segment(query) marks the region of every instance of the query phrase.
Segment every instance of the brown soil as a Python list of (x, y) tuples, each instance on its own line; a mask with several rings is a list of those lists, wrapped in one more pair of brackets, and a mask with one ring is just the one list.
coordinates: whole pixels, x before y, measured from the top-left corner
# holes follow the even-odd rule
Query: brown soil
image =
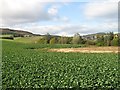
[(54, 52), (74, 52), (87, 53), (118, 53), (119, 52), (118, 48), (120, 49), (120, 47), (83, 47), (85, 48), (66, 48), (54, 49), (50, 49), (47, 51)]

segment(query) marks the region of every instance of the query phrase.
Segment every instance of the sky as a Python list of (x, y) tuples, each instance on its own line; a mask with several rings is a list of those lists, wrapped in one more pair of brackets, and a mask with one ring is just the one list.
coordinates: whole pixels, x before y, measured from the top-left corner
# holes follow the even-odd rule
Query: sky
[(31, 32), (35, 34), (44, 34), (49, 33), (52, 35), (60, 35), (71, 36), (75, 34), (76, 33), (80, 33), (80, 35), (84, 35), (89, 34), (101, 32), (110, 32), (110, 31), (114, 32), (118, 32), (118, 1), (120, 0), (0, 0), (0, 27), (27, 31)]

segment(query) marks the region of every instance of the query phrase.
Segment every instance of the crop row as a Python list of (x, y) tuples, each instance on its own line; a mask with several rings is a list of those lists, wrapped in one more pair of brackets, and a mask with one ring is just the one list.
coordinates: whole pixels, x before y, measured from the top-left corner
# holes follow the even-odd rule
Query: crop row
[[(75, 87), (88, 88), (92, 87), (107, 88), (117, 88), (119, 87), (118, 72), (118, 55), (116, 54), (95, 54), (75, 53), (66, 53), (48, 52), (38, 51), (30, 49), (26, 49), (22, 47), (29, 47), (31, 46), (26, 44), (26, 45), (18, 43), (3, 42), (3, 47), (2, 64), (2, 71), (3, 69), (2, 76), (2, 82), (3, 88), (7, 88), (7, 87), (11, 88), (15, 87), (16, 88), (43, 88), (71, 88)], [(18, 47), (13, 47), (16, 46)]]

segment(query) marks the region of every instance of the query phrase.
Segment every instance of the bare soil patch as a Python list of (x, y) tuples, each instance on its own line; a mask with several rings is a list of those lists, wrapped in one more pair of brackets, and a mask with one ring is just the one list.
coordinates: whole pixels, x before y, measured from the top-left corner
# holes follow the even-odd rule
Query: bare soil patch
[(64, 48), (54, 49), (50, 49), (47, 51), (52, 52), (74, 52), (87, 53), (118, 53), (120, 48), (120, 47), (84, 47), (82, 48)]

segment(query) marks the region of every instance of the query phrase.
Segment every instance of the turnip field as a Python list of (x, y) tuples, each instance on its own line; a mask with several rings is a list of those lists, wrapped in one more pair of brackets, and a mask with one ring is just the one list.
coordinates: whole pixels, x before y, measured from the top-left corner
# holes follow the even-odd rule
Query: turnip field
[(103, 89), (118, 89), (120, 85), (120, 80), (118, 79), (119, 75), (118, 68), (118, 54), (112, 53), (73, 53), (53, 52), (48, 52), (47, 49), (51, 48), (55, 48), (78, 47), (83, 47), (79, 45), (62, 45), (64, 46), (59, 45), (55, 45), (35, 44), (26, 44), (8, 41), (3, 41), (2, 44), (2, 87), (3, 89), (8, 88), (49, 88), (53, 89), (58, 88), (75, 88), (79, 90), (81, 88)]

